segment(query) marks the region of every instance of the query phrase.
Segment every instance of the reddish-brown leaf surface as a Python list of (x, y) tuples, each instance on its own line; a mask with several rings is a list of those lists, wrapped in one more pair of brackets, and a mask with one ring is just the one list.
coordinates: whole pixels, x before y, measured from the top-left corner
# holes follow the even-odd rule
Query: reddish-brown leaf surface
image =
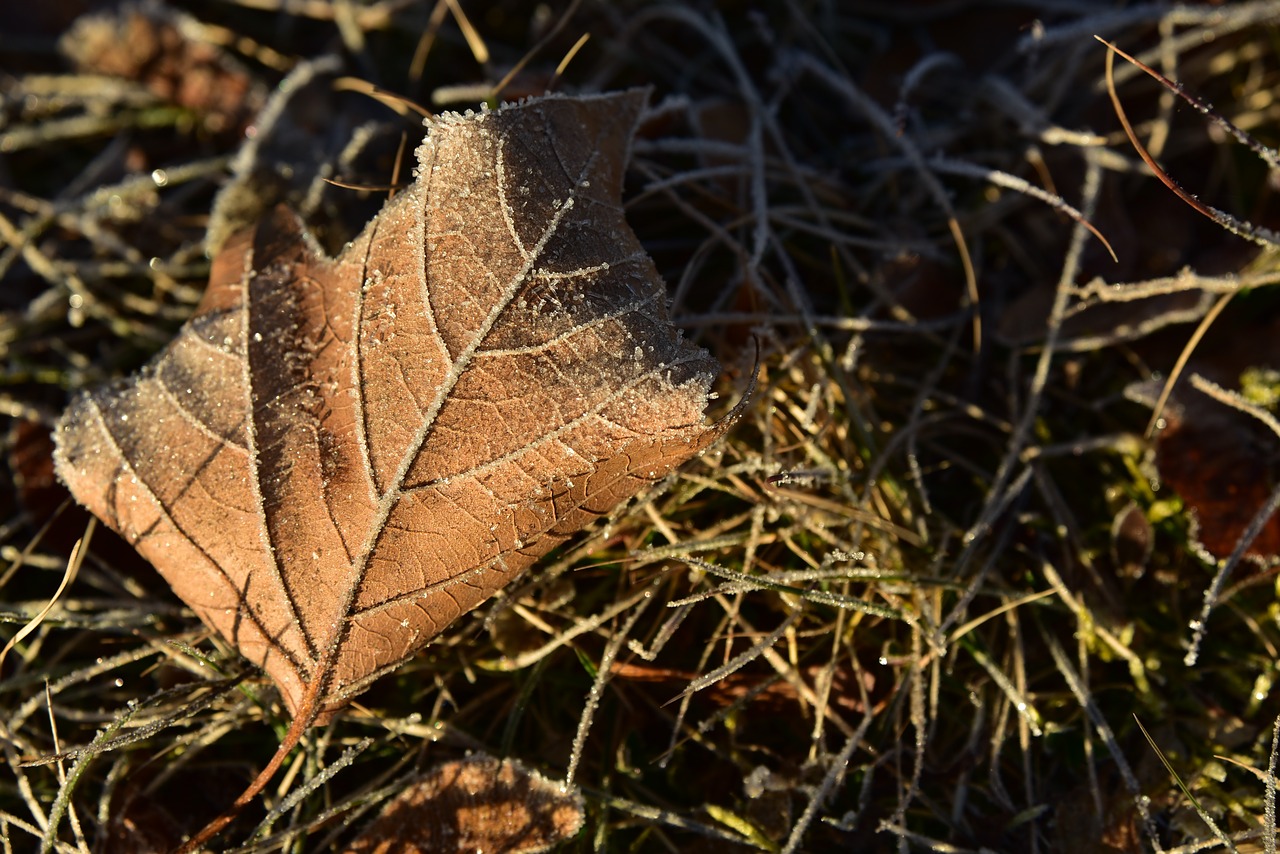
[(266, 93), (263, 86), (223, 49), (193, 36), (200, 26), (195, 20), (158, 4), (139, 4), (100, 14), (81, 16), (60, 41), (60, 48), (80, 72), (110, 76), (140, 82), (157, 96), (194, 112), (206, 129), (213, 132), (240, 131), (265, 100)]
[(255, 230), (230, 240), (216, 260), (202, 305), (164, 352), (125, 384), (74, 400), (57, 428), (57, 469), (78, 499), (139, 548), (202, 619), (268, 672), (295, 714), (313, 686), (322, 712), (334, 711), (576, 531), (709, 445), (724, 429), (704, 424), (703, 410), (718, 367), (708, 353), (684, 341), (668, 319), (663, 284), (622, 214), (620, 195), (629, 142), (647, 95), (636, 91), (593, 98), (549, 97), (474, 115), (445, 115), (431, 122), (413, 185), (396, 197), (336, 259), (325, 258), (293, 215), (281, 209)]
[(575, 835), (581, 828), (585, 814), (581, 795), (513, 762), (482, 755), (443, 764), (426, 773), (385, 806), (377, 818), (351, 845), (347, 854), (465, 854), (472, 852), (541, 852)]
[[(1280, 364), (1280, 320), (1265, 312), (1238, 303), (1220, 316), (1192, 355), (1161, 414), (1164, 425), (1157, 435), (1155, 460), (1160, 481), (1180, 497), (1194, 520), (1190, 538), (1215, 559), (1226, 559), (1231, 554), (1275, 488), (1280, 472), (1276, 462), (1280, 449), (1275, 433), (1262, 421), (1195, 388), (1192, 378), (1198, 375), (1225, 390), (1250, 397), (1249, 385), (1262, 395), (1274, 381), (1268, 379)], [(1269, 518), (1243, 554), (1263, 566), (1275, 563), (1280, 554), (1280, 516)], [(1151, 344), (1139, 351), (1150, 364), (1174, 364), (1182, 340)], [(1128, 396), (1144, 405), (1153, 406), (1163, 388), (1163, 381), (1152, 381), (1130, 387)], [(1256, 400), (1255, 405), (1267, 409), (1266, 400)]]

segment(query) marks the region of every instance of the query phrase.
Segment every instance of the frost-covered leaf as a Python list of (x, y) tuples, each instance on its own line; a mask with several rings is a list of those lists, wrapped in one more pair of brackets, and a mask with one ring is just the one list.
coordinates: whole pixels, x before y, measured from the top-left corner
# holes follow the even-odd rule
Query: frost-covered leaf
[(198, 615), (274, 678), (291, 711), (331, 713), (586, 524), (708, 446), (725, 428), (705, 425), (703, 412), (718, 365), (705, 351), (684, 341), (667, 317), (664, 285), (624, 218), (619, 198), (629, 143), (647, 94), (632, 92), (583, 98), (549, 97), (474, 115), (444, 115), (430, 123), (414, 183), (392, 201), (336, 259), (326, 258), (291, 213), (281, 208), (254, 230), (230, 240), (216, 259), (208, 290), (197, 313), (159, 357), (127, 382), (74, 400), (58, 426), (57, 471), (80, 501), (139, 548)]
[(519, 852), (523, 854), (544, 851), (576, 834), (582, 826), (585, 812), (581, 795), (575, 788), (565, 788), (514, 762), (484, 756), (445, 763), (422, 776), (384, 807), (377, 818), (352, 844), (348, 854), (463, 854), (467, 852)]

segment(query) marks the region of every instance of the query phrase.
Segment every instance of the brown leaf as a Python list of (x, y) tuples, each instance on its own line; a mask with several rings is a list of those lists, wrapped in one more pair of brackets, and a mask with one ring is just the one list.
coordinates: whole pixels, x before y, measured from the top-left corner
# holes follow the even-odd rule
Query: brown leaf
[[(1224, 559), (1231, 554), (1274, 488), (1276, 439), (1247, 416), (1191, 389), (1173, 398), (1175, 405), (1165, 409), (1166, 425), (1158, 438), (1156, 463), (1162, 482), (1179, 495), (1196, 520), (1191, 537), (1215, 558)], [(1273, 516), (1246, 550), (1245, 556), (1265, 564), (1274, 562), (1280, 554), (1280, 518)]]
[(629, 141), (647, 94), (632, 92), (584, 98), (549, 97), (474, 115), (444, 115), (433, 121), (419, 153), (418, 180), (393, 200), (335, 260), (323, 256), (292, 214), (280, 208), (255, 230), (231, 239), (216, 259), (203, 304), (167, 349), (126, 384), (77, 398), (58, 425), (57, 469), (79, 500), (138, 547), (201, 618), (270, 674), (295, 715), (314, 684), (322, 711), (330, 714), (580, 528), (708, 446), (727, 425), (704, 426), (703, 411), (718, 366), (708, 353), (684, 341), (667, 317), (663, 284), (622, 214), (620, 195)]
[(581, 796), (575, 789), (567, 789), (511, 761), (482, 756), (446, 763), (431, 770), (384, 807), (375, 821), (352, 843), (348, 854), (462, 854), (466, 852), (540, 852), (570, 838), (580, 830), (585, 815)]
[[(1217, 400), (1195, 387), (1192, 378), (1198, 375), (1229, 391), (1261, 394), (1260, 407), (1276, 409), (1265, 401), (1280, 362), (1280, 320), (1252, 306), (1239, 304), (1220, 315), (1186, 364), (1161, 414), (1164, 424), (1156, 438), (1156, 464), (1160, 482), (1179, 496), (1193, 518), (1191, 540), (1215, 559), (1227, 559), (1271, 494), (1280, 475), (1280, 445), (1274, 432), (1255, 417)], [(1271, 516), (1243, 554), (1260, 565), (1273, 565), (1280, 556), (1280, 516)], [(1173, 364), (1184, 342), (1178, 339), (1148, 347), (1142, 356), (1150, 364)], [(1163, 390), (1164, 380), (1139, 383), (1125, 390), (1128, 398), (1152, 407)]]
[(210, 132), (240, 131), (266, 98), (265, 88), (222, 48), (201, 39), (203, 27), (194, 19), (157, 4), (127, 5), (113, 11), (80, 17), (60, 40), (60, 49), (81, 72), (112, 76), (140, 82), (158, 97), (193, 111)]
[(56, 479), (52, 461), (53, 440), (48, 427), (33, 419), (17, 419), (10, 430), (7, 441), (8, 449), (8, 461), (12, 483), (22, 508), (32, 515), (37, 524), (42, 524), (52, 516), (59, 504), (66, 499), (66, 492)]

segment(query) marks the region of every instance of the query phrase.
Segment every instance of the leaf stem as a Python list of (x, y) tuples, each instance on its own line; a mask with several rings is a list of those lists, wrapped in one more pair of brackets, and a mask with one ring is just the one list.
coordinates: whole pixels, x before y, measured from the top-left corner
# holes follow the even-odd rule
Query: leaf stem
[(194, 854), (206, 843), (214, 838), (231, 823), (248, 804), (255, 800), (275, 775), (293, 749), (301, 740), (302, 736), (319, 715), (319, 698), (329, 680), (317, 678), (312, 680), (291, 725), (268, 764), (236, 799), (230, 807), (206, 825), (193, 837), (176, 849), (174, 854)]

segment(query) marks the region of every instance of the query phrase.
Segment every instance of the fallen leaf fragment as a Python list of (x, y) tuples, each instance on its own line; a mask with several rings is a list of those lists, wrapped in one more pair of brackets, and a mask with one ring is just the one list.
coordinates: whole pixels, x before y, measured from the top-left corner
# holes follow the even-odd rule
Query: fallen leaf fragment
[[(1180, 395), (1164, 412), (1167, 425), (1158, 438), (1156, 462), (1161, 481), (1180, 496), (1195, 519), (1191, 537), (1215, 559), (1227, 559), (1274, 488), (1273, 460), (1276, 452), (1275, 440), (1244, 415), (1192, 390)], [(1246, 551), (1244, 556), (1263, 564), (1274, 563), (1280, 554), (1280, 518), (1272, 516)]]
[(201, 618), (271, 676), (293, 714), (317, 708), (321, 721), (582, 527), (707, 447), (729, 424), (705, 425), (703, 413), (718, 366), (707, 352), (683, 340), (667, 316), (664, 286), (623, 215), (620, 196), (629, 143), (648, 94), (640, 90), (581, 98), (551, 96), (472, 115), (445, 114), (430, 122), (414, 183), (392, 201), (336, 259), (325, 258), (292, 214), (281, 207), (257, 228), (229, 240), (215, 261), (208, 290), (196, 314), (153, 362), (123, 384), (77, 397), (58, 424), (56, 469), (78, 500), (136, 546)]
[[(1267, 502), (1277, 483), (1276, 455), (1280, 450), (1275, 431), (1253, 415), (1224, 403), (1195, 386), (1198, 376), (1274, 415), (1276, 408), (1277, 369), (1280, 322), (1249, 308), (1223, 313), (1188, 361), (1161, 414), (1164, 424), (1155, 437), (1155, 461), (1160, 482), (1180, 498), (1191, 517), (1191, 540), (1210, 563), (1231, 556), (1256, 515)], [(1274, 565), (1280, 557), (1280, 516), (1271, 516), (1243, 554), (1257, 565)], [(1163, 391), (1165, 380), (1137, 383), (1126, 389), (1125, 396), (1148, 407), (1155, 405)], [(1148, 357), (1155, 365), (1172, 363), (1173, 357), (1158, 351)]]
[(156, 3), (126, 5), (110, 12), (81, 16), (60, 41), (60, 48), (79, 71), (138, 81), (160, 98), (196, 112), (207, 129), (214, 132), (239, 131), (265, 100), (266, 88), (220, 46), (202, 39), (202, 27), (196, 20)]
[(582, 797), (575, 788), (562, 789), (560, 785), (509, 760), (480, 756), (446, 763), (431, 770), (385, 806), (371, 825), (353, 842), (347, 854), (462, 854), (466, 852), (519, 852), (525, 854), (543, 851), (574, 836), (582, 826), (585, 812)]

